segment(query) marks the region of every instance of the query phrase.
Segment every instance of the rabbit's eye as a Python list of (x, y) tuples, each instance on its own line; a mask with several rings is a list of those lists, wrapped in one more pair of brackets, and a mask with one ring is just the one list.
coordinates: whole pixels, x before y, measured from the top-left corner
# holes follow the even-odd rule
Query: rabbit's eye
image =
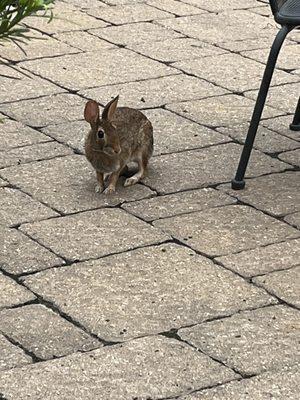
[(98, 132), (98, 137), (99, 139), (103, 139), (104, 137), (104, 132), (101, 128)]

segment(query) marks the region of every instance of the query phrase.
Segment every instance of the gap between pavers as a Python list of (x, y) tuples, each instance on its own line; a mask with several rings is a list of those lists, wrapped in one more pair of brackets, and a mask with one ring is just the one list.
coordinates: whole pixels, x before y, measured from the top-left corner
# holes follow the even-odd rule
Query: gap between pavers
[(97, 260), (78, 263), (71, 266), (56, 268), (33, 275), (25, 277), (23, 281), (26, 287), (49, 302), (100, 338), (110, 342), (122, 341), (142, 336), (155, 334), (195, 324), (209, 319), (232, 314), (245, 309), (260, 307), (278, 302), (263, 290), (255, 287), (233, 273), (226, 270), (185, 247), (172, 244), (164, 244), (135, 250)]
[(170, 239), (170, 237), (159, 230), (120, 209), (115, 209), (107, 208), (84, 212), (64, 217), (50, 219), (32, 224), (23, 224), (20, 229), (39, 243), (50, 249), (55, 253), (70, 261), (94, 259), (114, 253), (120, 253), (128, 250), (153, 244), (158, 244)]
[(240, 377), (232, 371), (186, 345), (175, 340), (159, 337), (150, 337), (129, 342), (125, 344), (107, 347), (84, 354), (76, 354), (59, 359), (0, 373), (0, 391), (6, 397), (22, 400), (39, 400), (42, 395), (43, 400), (57, 400), (78, 398), (88, 400), (102, 399), (119, 400), (124, 400), (136, 398), (157, 400), (162, 398), (178, 396), (189, 391), (227, 382)]
[(211, 257), (231, 254), (282, 241), (289, 239), (300, 237), (300, 232), (292, 227), (248, 206), (236, 205), (230, 205), (193, 213), (160, 220), (154, 221), (153, 225), (194, 249)]
[(244, 379), (240, 381), (233, 382), (210, 389), (197, 392), (196, 393), (178, 398), (181, 400), (252, 400), (267, 400), (271, 399), (286, 400), (298, 400), (299, 396), (300, 374), (298, 365), (295, 366), (284, 368), (277, 372), (271, 371), (249, 379)]
[(212, 357), (219, 360), (245, 376), (249, 376), (256, 375), (271, 370), (279, 370), (284, 367), (290, 367), (299, 363), (300, 359), (299, 330), (299, 310), (294, 309), (283, 305), (276, 305), (251, 311), (244, 311), (230, 317), (202, 324), (189, 328), (178, 331), (179, 336)]

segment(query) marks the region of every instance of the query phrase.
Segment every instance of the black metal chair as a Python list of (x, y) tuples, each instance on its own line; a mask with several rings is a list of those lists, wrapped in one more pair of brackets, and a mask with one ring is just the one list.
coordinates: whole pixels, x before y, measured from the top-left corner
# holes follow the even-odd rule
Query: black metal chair
[[(271, 48), (264, 74), (259, 91), (249, 128), (247, 136), (241, 156), (235, 178), (232, 181), (232, 188), (236, 190), (244, 189), (245, 185), (244, 178), (250, 156), (260, 120), (264, 107), (274, 70), (279, 53), (283, 43), (288, 33), (300, 25), (300, 0), (269, 0), (275, 21), (281, 25), (281, 29), (276, 36)], [(300, 130), (300, 98), (299, 98), (293, 121), (290, 125), (290, 129), (295, 130)]]

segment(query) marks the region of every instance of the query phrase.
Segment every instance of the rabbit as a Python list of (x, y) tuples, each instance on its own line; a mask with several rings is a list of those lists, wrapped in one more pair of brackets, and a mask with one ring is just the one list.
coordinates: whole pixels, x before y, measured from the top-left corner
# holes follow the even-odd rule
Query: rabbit
[[(133, 161), (138, 163), (138, 171), (133, 176), (126, 179), (124, 186), (130, 186), (137, 183), (146, 176), (148, 162), (153, 153), (153, 128), (151, 123), (143, 113), (136, 109), (125, 107), (117, 108), (119, 97), (118, 95), (106, 105), (100, 118), (99, 104), (94, 100), (88, 101), (85, 107), (84, 114), (85, 120), (90, 124), (91, 128), (85, 141), (85, 152), (87, 159), (96, 171), (97, 179), (97, 184), (94, 190), (99, 193), (110, 194), (114, 193), (116, 189), (116, 185), (119, 177), (126, 168), (128, 163)], [(104, 176), (108, 174), (108, 186), (104, 190)]]

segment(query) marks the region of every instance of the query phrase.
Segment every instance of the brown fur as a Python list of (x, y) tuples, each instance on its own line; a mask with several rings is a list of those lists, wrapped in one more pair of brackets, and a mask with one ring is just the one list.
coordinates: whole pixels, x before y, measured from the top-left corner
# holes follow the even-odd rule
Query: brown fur
[[(114, 192), (117, 181), (120, 174), (126, 167), (128, 163), (133, 161), (138, 163), (139, 170), (133, 177), (126, 179), (125, 186), (129, 186), (135, 184), (145, 176), (149, 160), (153, 152), (153, 131), (152, 124), (143, 113), (138, 110), (126, 107), (117, 108), (118, 97), (107, 104), (103, 111), (101, 118), (100, 117), (99, 107), (95, 101), (89, 101), (86, 105), (84, 114), (85, 118), (91, 125), (91, 129), (87, 137), (85, 144), (85, 153), (88, 160), (96, 170), (98, 183), (95, 191), (103, 191), (104, 187), (103, 180), (103, 174), (110, 174), (108, 188), (104, 191), (108, 193)], [(103, 139), (98, 137), (99, 130), (103, 130), (105, 134)]]

